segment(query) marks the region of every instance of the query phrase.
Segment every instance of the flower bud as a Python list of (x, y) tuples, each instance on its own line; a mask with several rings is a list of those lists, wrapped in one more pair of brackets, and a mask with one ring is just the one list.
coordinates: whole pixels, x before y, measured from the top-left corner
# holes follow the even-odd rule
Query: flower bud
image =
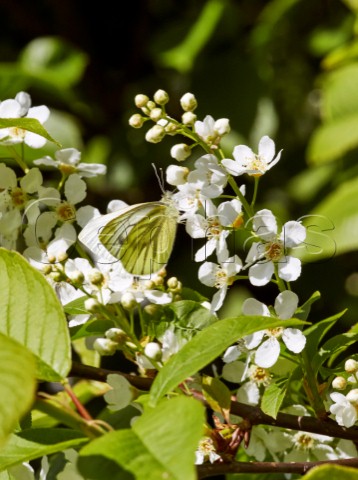
[(356, 406), (358, 406), (358, 389), (353, 389), (346, 395), (346, 399), (352, 404)]
[(197, 115), (190, 111), (186, 112), (182, 115), (182, 123), (185, 125), (193, 125), (197, 119)]
[(119, 328), (111, 328), (105, 332), (105, 334), (106, 338), (113, 341), (117, 343), (121, 343), (127, 339), (129, 339), (128, 338), (127, 334), (121, 329)]
[(167, 122), (167, 123), (165, 127), (165, 131), (168, 135), (172, 135), (170, 136), (176, 135), (178, 128), (178, 127), (175, 123), (171, 122)]
[(150, 111), (154, 109), (155, 108), (157, 108), (156, 103), (150, 100), (147, 103), (146, 108)]
[(157, 104), (162, 106), (169, 102), (169, 96), (167, 92), (163, 90), (160, 89), (156, 91), (153, 98), (154, 98), (154, 100)]
[(345, 371), (348, 373), (355, 373), (358, 369), (358, 363), (356, 360), (352, 359), (348, 359), (345, 363)]
[(143, 94), (139, 94), (135, 96), (135, 101), (134, 99), (135, 104), (138, 108), (142, 108), (146, 106), (149, 100), (148, 96), (147, 96)]
[(215, 121), (214, 128), (219, 135), (222, 136), (230, 132), (230, 130), (229, 119), (225, 118), (223, 118)]
[(143, 126), (144, 122), (144, 120), (143, 118), (139, 113), (132, 115), (129, 120), (129, 125), (133, 127), (134, 128), (140, 128)]
[(165, 131), (163, 127), (157, 124), (148, 130), (145, 136), (146, 141), (150, 142), (151, 143), (158, 143), (163, 139), (165, 135)]
[(151, 290), (155, 288), (155, 282), (152, 280), (145, 280), (147, 281), (143, 282), (144, 288), (147, 290)]
[(332, 382), (332, 387), (335, 389), (342, 390), (346, 388), (347, 384), (347, 382), (345, 378), (341, 376), (337, 376), (339, 377), (334, 378)]
[(111, 340), (103, 338), (97, 338), (93, 344), (93, 348), (101, 355), (103, 356), (108, 355), (112, 355), (116, 352), (117, 348), (117, 343)]
[(97, 299), (91, 298), (89, 298), (85, 300), (84, 305), (85, 308), (88, 312), (93, 313), (98, 312), (100, 305), (100, 304)]
[(175, 165), (169, 165), (167, 169), (166, 170), (166, 180), (168, 184), (175, 186), (182, 185), (186, 183), (189, 172), (189, 170), (187, 167), (183, 167)]
[(104, 277), (102, 273), (97, 269), (93, 268), (90, 272), (88, 276), (88, 280), (94, 285), (98, 286), (102, 284), (104, 280)]
[(187, 93), (183, 95), (180, 100), (181, 107), (182, 107), (184, 111), (194, 111), (197, 107), (197, 101), (195, 97), (192, 93)]
[(127, 310), (131, 310), (137, 306), (137, 302), (135, 297), (132, 293), (128, 292), (127, 292), (122, 295), (121, 302), (122, 306)]
[(68, 255), (67, 252), (63, 251), (61, 252), (59, 252), (57, 256), (57, 260), (61, 263), (64, 262), (68, 259)]
[(151, 316), (155, 316), (160, 310), (160, 307), (157, 305), (153, 304), (149, 304), (144, 307), (144, 309), (145, 313)]
[(167, 280), (167, 282), (168, 288), (172, 289), (176, 289), (179, 283), (177, 277), (172, 277)]
[(51, 271), (53, 272), (49, 273), (49, 277), (55, 282), (61, 282), (59, 281), (63, 280), (61, 272), (57, 271)]
[(70, 279), (73, 283), (78, 284), (82, 284), (84, 281), (84, 275), (81, 271), (77, 270), (76, 270), (72, 272), (71, 273), (69, 276)]
[(160, 108), (157, 107), (152, 109), (149, 116), (150, 116), (151, 120), (154, 120), (152, 121), (156, 122), (163, 116), (163, 112), (161, 108)]
[(48, 264), (45, 264), (42, 268), (42, 273), (45, 275), (47, 275), (51, 273), (52, 271), (52, 265)]
[(180, 162), (183, 161), (190, 156), (191, 152), (191, 151), (190, 147), (186, 144), (182, 143), (181, 144), (177, 144), (172, 147), (170, 151), (170, 156)]
[(145, 347), (144, 349), (145, 355), (151, 359), (158, 360), (160, 360), (162, 356), (162, 352), (161, 348), (159, 344), (154, 342), (149, 342)]

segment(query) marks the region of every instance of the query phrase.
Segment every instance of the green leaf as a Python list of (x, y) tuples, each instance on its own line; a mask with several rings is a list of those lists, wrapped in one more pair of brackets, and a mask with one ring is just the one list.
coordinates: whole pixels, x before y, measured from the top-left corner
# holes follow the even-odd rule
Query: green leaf
[(296, 250), (297, 254), (302, 261), (317, 261), (332, 258), (335, 254), (339, 255), (351, 251), (358, 250), (358, 235), (354, 233), (358, 231), (358, 211), (357, 207), (358, 189), (358, 179), (357, 177), (352, 180), (345, 182), (323, 200), (311, 213), (302, 219), (304, 225), (308, 227), (307, 232), (307, 236), (304, 249)]
[(331, 338), (326, 342), (322, 346), (316, 354), (312, 359), (312, 370), (316, 373), (323, 363), (327, 360), (329, 360), (329, 366), (331, 366), (334, 360), (351, 345), (358, 341), (358, 332), (349, 332), (337, 335)]
[(307, 474), (302, 477), (305, 480), (327, 480), (329, 477), (329, 480), (358, 480), (358, 473), (356, 468), (352, 468), (338, 465), (331, 464), (329, 465), (324, 465), (312, 468)]
[(121, 430), (110, 433), (92, 442), (81, 450), (79, 464), (80, 469), (85, 476), (89, 473), (85, 465), (90, 465), (88, 457), (101, 455), (115, 462), (122, 468), (134, 474), (136, 480), (156, 480), (163, 478), (170, 480), (195, 480), (196, 476), (194, 463), (195, 457), (195, 451), (204, 429), (204, 407), (196, 400), (181, 396), (168, 401), (161, 402), (157, 408), (147, 411), (133, 423), (133, 430)]
[(276, 419), (278, 413), (284, 399), (287, 391), (288, 380), (286, 377), (282, 382), (277, 381), (276, 383), (271, 384), (266, 388), (262, 397), (260, 408), (266, 414)]
[(303, 320), (307, 320), (308, 317), (311, 309), (311, 305), (317, 301), (321, 298), (321, 295), (319, 291), (315, 291), (307, 301), (296, 310), (295, 314), (296, 318)]
[(88, 441), (88, 437), (84, 437), (82, 433), (67, 429), (55, 428), (57, 429), (44, 428), (46, 429), (35, 429), (25, 430), (16, 435), (12, 435), (6, 445), (1, 451), (0, 462), (0, 470), (3, 470), (19, 463), (26, 462), (34, 459), (70, 448), (74, 448), (82, 445)]
[(251, 334), (257, 331), (269, 328), (273, 328), (284, 325), (287, 327), (301, 325), (305, 322), (296, 319), (284, 320), (280, 320), (262, 316), (239, 316), (241, 317), (229, 318), (218, 321), (198, 333), (195, 337), (182, 347), (176, 355), (172, 356), (159, 372), (154, 381), (150, 392), (152, 405), (156, 404), (160, 397), (175, 388), (183, 381), (190, 376), (194, 374), (207, 365), (224, 352), (224, 350), (244, 336)]
[(6, 441), (9, 435), (13, 432), (21, 418), (30, 408), (34, 399), (36, 384), (35, 378), (36, 368), (34, 357), (28, 350), (18, 343), (4, 335), (0, 334), (0, 448)]
[(204, 376), (202, 380), (202, 387), (205, 398), (209, 404), (212, 409), (216, 412), (222, 413), (229, 418), (229, 413), (231, 402), (231, 393), (229, 389), (220, 379), (212, 377)]
[(70, 315), (75, 315), (88, 314), (88, 309), (87, 311), (84, 305), (85, 300), (89, 297), (86, 295), (84, 295), (68, 303), (63, 307), (65, 312)]
[(186, 328), (201, 329), (208, 325), (217, 321), (217, 317), (210, 312), (207, 308), (196, 302), (191, 300), (181, 300), (167, 306), (167, 309), (171, 310), (174, 313), (178, 320), (180, 325)]
[(0, 118), (0, 129), (13, 127), (22, 129), (39, 135), (45, 138), (49, 141), (54, 143), (61, 148), (61, 145), (54, 139), (51, 136), (43, 126), (37, 119), (31, 118)]
[(98, 319), (94, 319), (88, 321), (84, 324), (76, 326), (70, 328), (71, 339), (74, 340), (84, 337), (96, 335), (103, 336), (106, 331), (114, 326), (114, 323), (110, 320)]
[(160, 63), (166, 67), (177, 69), (180, 73), (185, 73), (191, 70), (198, 55), (210, 38), (218, 23), (225, 7), (226, 2), (222, 0), (208, 0), (204, 6), (200, 16), (187, 35), (183, 42), (177, 46), (163, 53), (159, 55)]
[(305, 348), (308, 358), (312, 358), (317, 353), (318, 347), (326, 333), (330, 330), (337, 321), (339, 319), (343, 316), (346, 310), (344, 310), (315, 324), (306, 329), (304, 333), (305, 333), (307, 339)]
[[(358, 109), (358, 92), (356, 87), (358, 83), (358, 62), (354, 62), (337, 69), (337, 70), (331, 72), (324, 77), (322, 84), (322, 111), (323, 117), (329, 121), (343, 118), (356, 113)], [(358, 42), (355, 42), (356, 51), (358, 55)]]
[(71, 366), (71, 348), (67, 322), (60, 303), (54, 291), (42, 274), (30, 265), (19, 253), (0, 248), (0, 331), (12, 338), (30, 350), (36, 357), (38, 364), (37, 377), (43, 380), (57, 381), (67, 376)]
[(322, 164), (326, 162), (330, 162), (340, 158), (345, 154), (358, 146), (358, 113), (353, 113), (351, 114), (322, 125), (315, 130), (309, 142), (307, 153), (308, 162), (314, 165)]

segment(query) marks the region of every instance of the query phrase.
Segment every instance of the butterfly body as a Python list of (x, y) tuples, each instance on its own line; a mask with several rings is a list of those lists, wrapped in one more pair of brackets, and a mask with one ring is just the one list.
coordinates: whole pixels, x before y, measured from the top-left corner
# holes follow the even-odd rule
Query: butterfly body
[(147, 276), (157, 272), (167, 264), (173, 248), (177, 227), (179, 212), (165, 196), (163, 201), (137, 204), (103, 216), (94, 220), (82, 230), (78, 239), (93, 252), (95, 253), (100, 262), (105, 256), (103, 250), (101, 256), (100, 249), (102, 245), (114, 259), (120, 260), (124, 268), (128, 273), (138, 276)]

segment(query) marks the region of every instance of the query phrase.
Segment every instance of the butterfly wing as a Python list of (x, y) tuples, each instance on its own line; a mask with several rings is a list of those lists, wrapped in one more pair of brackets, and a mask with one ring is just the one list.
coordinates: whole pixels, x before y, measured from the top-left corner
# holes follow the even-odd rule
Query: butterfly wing
[(136, 205), (109, 221), (101, 230), (99, 234), (99, 239), (111, 255), (120, 260), (126, 271), (134, 275), (142, 276), (152, 274), (160, 270), (168, 262), (174, 243), (177, 226), (178, 213), (175, 208), (161, 202), (152, 202), (150, 203)]

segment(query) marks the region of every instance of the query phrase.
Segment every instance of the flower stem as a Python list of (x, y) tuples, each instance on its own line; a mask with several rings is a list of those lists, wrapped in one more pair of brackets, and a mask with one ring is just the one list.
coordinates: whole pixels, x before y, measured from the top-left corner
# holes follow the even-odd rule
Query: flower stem
[(239, 199), (243, 206), (246, 212), (250, 219), (254, 214), (254, 212), (252, 208), (249, 204), (237, 185), (234, 179), (230, 176), (229, 175), (228, 180), (228, 181), (230, 185)]
[(254, 189), (253, 196), (251, 204), (251, 208), (252, 206), (253, 208), (256, 201), (258, 189), (259, 180), (260, 178), (259, 176), (255, 176), (254, 179)]

